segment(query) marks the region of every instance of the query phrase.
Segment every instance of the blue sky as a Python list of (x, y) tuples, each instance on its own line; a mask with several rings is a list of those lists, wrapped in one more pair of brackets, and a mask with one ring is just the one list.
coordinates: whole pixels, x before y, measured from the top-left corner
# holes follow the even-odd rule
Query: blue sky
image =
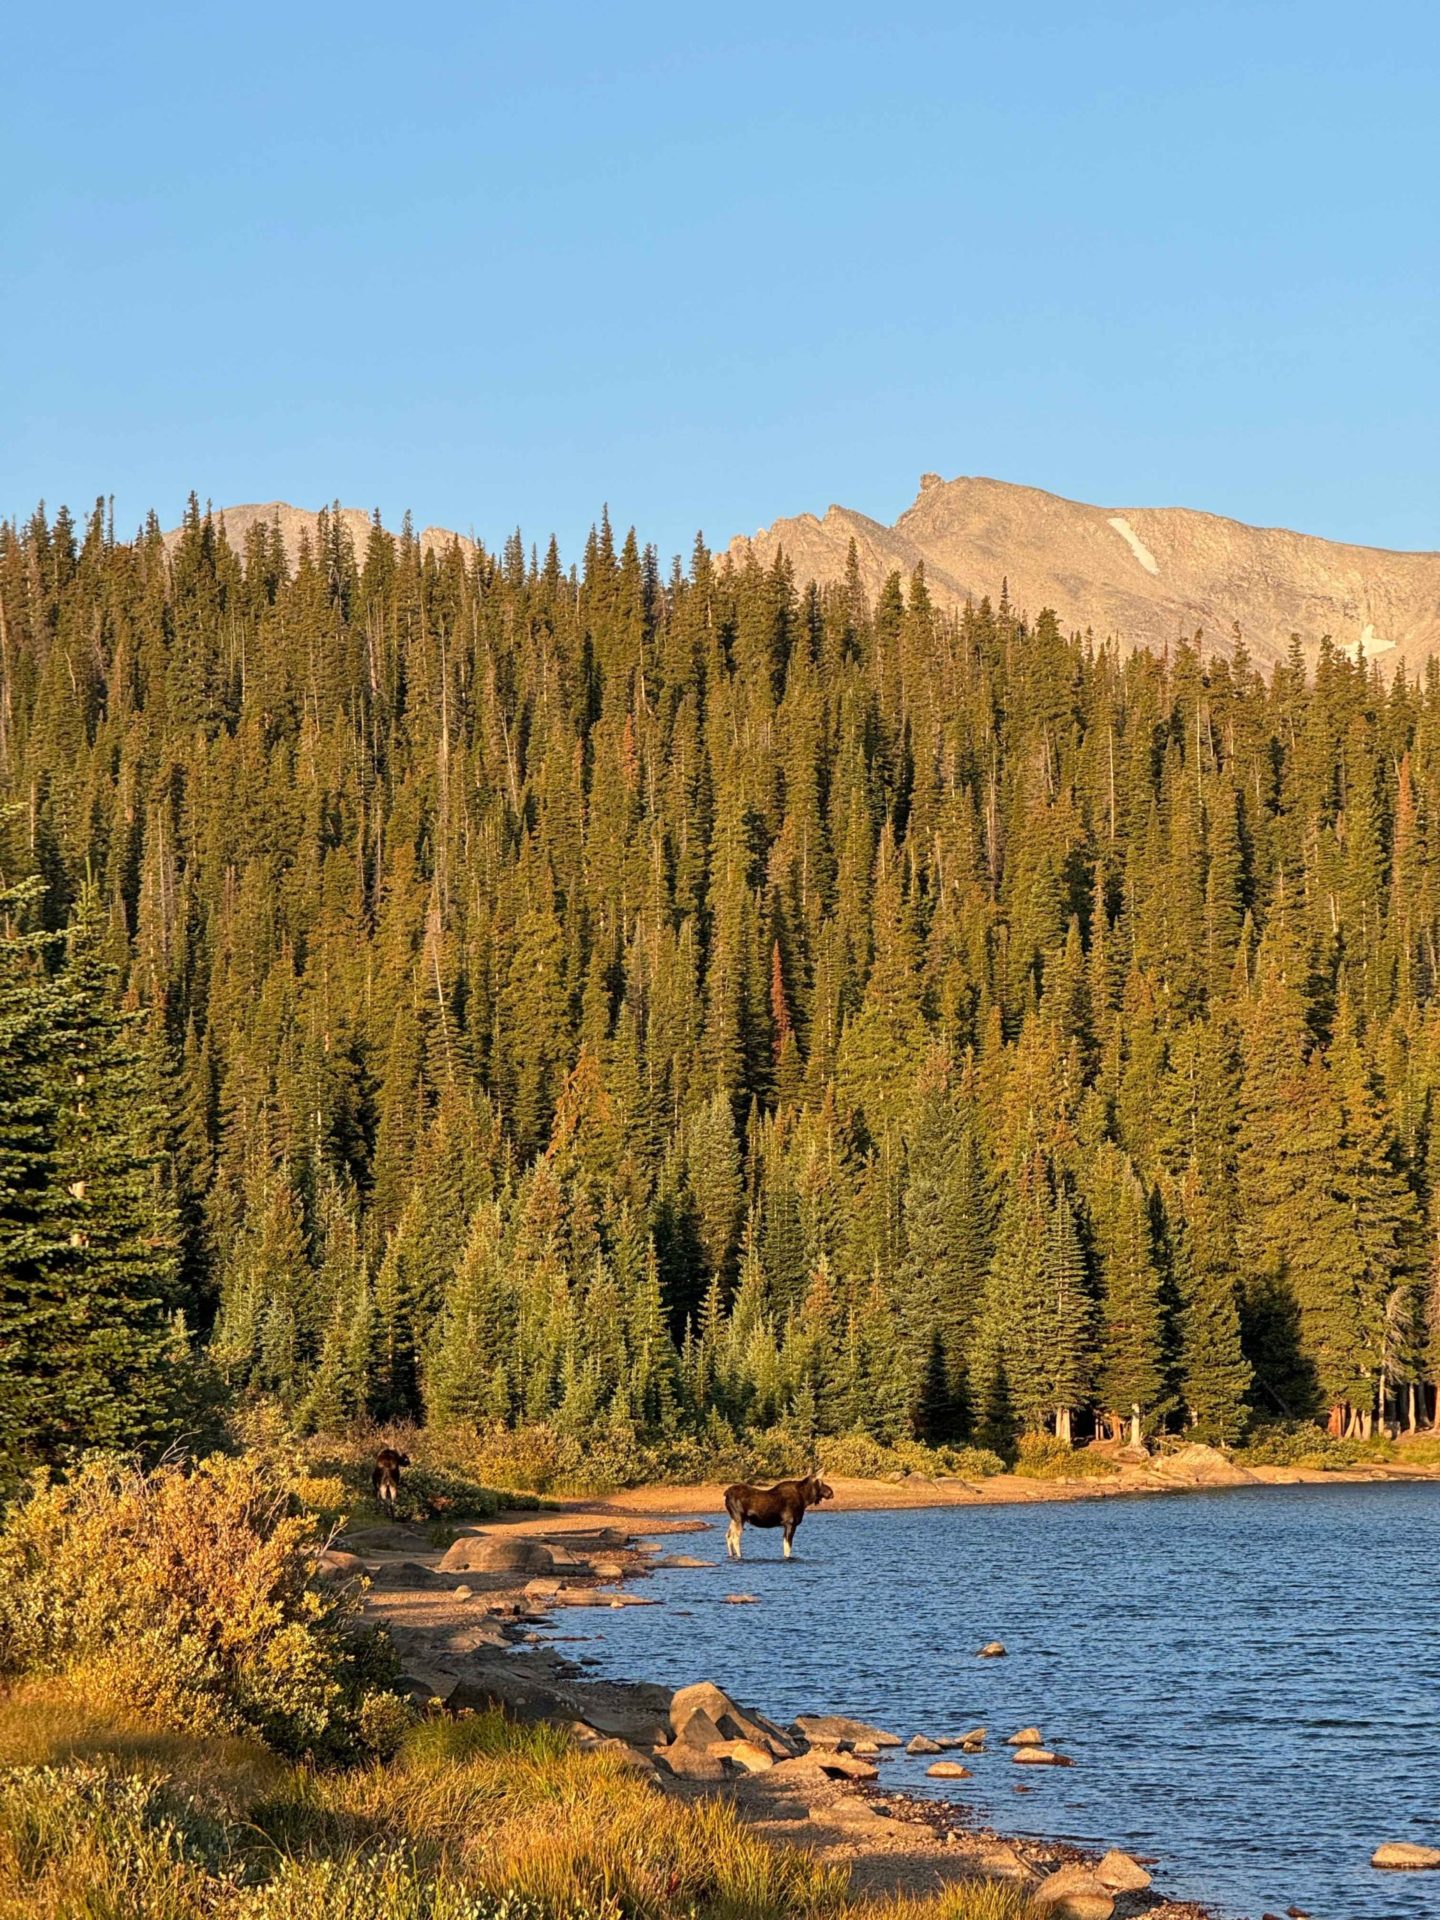
[(1271, 0), (806, 8), (532, 4), (175, 7), (12, 9), (7, 20), (0, 263), (0, 515), (113, 493), (122, 530), (154, 504), (169, 525), (191, 487), (216, 501), (339, 499), (500, 539), (516, 525), (573, 553), (602, 504), (669, 553), (835, 500), (888, 520), (912, 499), (920, 472), (984, 473), (1111, 505), (1184, 504), (1384, 545), (1440, 547), (1440, 18), (1430, 4), (1271, 4)]

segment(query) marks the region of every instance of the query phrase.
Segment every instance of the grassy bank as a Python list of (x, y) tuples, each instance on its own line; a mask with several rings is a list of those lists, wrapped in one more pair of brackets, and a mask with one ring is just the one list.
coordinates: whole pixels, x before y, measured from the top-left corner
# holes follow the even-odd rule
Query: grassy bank
[(657, 1920), (667, 1915), (713, 1916), (715, 1920), (779, 1920), (788, 1915), (876, 1920), (1022, 1920), (1026, 1905), (1009, 1889), (976, 1885), (913, 1903), (852, 1901), (843, 1875), (819, 1868), (804, 1851), (765, 1845), (723, 1803), (670, 1801), (607, 1754), (582, 1753), (553, 1728), (518, 1728), (493, 1715), (416, 1724), (386, 1762), (326, 1771), (282, 1760), (258, 1741), (166, 1731), (148, 1720), (93, 1711), (73, 1681), (16, 1684), (0, 1702), (0, 1911), (3, 1920), (393, 1920)]

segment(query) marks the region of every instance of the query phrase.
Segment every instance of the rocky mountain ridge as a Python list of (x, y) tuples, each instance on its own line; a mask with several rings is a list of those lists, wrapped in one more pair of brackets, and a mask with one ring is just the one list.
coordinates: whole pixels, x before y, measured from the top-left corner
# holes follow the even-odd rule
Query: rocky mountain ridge
[(1033, 616), (1051, 606), (1064, 627), (1158, 651), (1200, 631), (1205, 650), (1230, 652), (1238, 626), (1254, 660), (1266, 666), (1284, 655), (1295, 632), (1312, 658), (1324, 634), (1391, 669), (1402, 662), (1412, 670), (1440, 647), (1440, 552), (1399, 552), (1331, 541), (1279, 528), (1260, 528), (1189, 508), (1100, 508), (1032, 488), (980, 477), (941, 478), (927, 473), (915, 501), (891, 526), (833, 504), (822, 518), (802, 513), (731, 541), (729, 551), (738, 561), (751, 552), (765, 564), (783, 547), (798, 581), (842, 579), (853, 539), (862, 583), (872, 596), (894, 569), (907, 576), (923, 562), (932, 599), (952, 610), (1008, 587), (1010, 603)]
[[(1189, 508), (1098, 507), (1028, 487), (981, 477), (941, 478), (926, 474), (916, 499), (891, 526), (835, 504), (821, 517), (806, 512), (730, 540), (728, 551), (737, 564), (752, 554), (765, 565), (783, 548), (799, 584), (843, 579), (853, 541), (862, 586), (873, 597), (893, 570), (907, 578), (923, 563), (932, 599), (948, 610), (1007, 591), (1011, 605), (1033, 617), (1050, 606), (1065, 628), (1157, 651), (1198, 634), (1206, 652), (1231, 652), (1238, 630), (1256, 663), (1268, 667), (1284, 655), (1295, 633), (1312, 659), (1323, 637), (1378, 662), (1387, 674), (1402, 664), (1413, 675), (1440, 646), (1440, 552), (1403, 552), (1338, 542), (1281, 528), (1262, 528)], [(315, 537), (317, 513), (277, 501), (214, 510), (237, 549), (257, 520), (278, 524), (292, 565), (304, 534)], [(468, 554), (475, 542), (441, 527), (428, 526), (418, 535), (423, 550), (442, 550), (456, 540)], [(334, 508), (362, 554), (371, 517), (357, 508)]]
[[(223, 525), (228, 544), (239, 553), (253, 527), (260, 522), (279, 526), (289, 564), (293, 567), (299, 556), (302, 538), (306, 536), (314, 547), (320, 510), (301, 509), (283, 501), (243, 504), (210, 509), (214, 522)], [(371, 525), (371, 514), (358, 508), (331, 505), (325, 509), (332, 518), (337, 516), (349, 534), (358, 558), (363, 557)], [(456, 541), (467, 554), (475, 549), (473, 539), (437, 526), (426, 526), (418, 535), (422, 551), (443, 550)], [(172, 549), (183, 531), (177, 527), (165, 533), (166, 546)]]

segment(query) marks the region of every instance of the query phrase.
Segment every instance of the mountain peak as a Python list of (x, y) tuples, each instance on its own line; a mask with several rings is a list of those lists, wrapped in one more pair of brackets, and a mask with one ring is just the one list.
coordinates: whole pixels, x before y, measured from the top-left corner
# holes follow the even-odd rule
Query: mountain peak
[(912, 502), (890, 526), (836, 505), (819, 521), (811, 513), (776, 521), (752, 537), (731, 541), (737, 559), (752, 551), (763, 564), (784, 548), (799, 580), (840, 581), (854, 540), (863, 585), (873, 597), (892, 570), (907, 575), (923, 562), (932, 599), (954, 610), (1008, 585), (1011, 604), (1033, 616), (1051, 606), (1065, 628), (1157, 651), (1200, 633), (1205, 650), (1230, 652), (1237, 625), (1257, 663), (1282, 659), (1295, 633), (1312, 656), (1326, 634), (1339, 646), (1412, 667), (1440, 648), (1440, 554), (1399, 552), (1338, 542), (1279, 528), (1260, 528), (1196, 509), (1096, 506), (1027, 486), (980, 476), (949, 479), (927, 471)]

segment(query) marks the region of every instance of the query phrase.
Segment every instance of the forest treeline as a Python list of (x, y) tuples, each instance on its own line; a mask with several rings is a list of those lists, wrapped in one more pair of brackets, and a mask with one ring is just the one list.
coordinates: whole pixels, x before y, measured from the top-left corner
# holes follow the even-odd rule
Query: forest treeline
[(1432, 1419), (1440, 1360), (1439, 672), (1389, 683), (1328, 644), (1261, 676), (1239, 637), (1130, 656), (994, 601), (942, 616), (917, 572), (867, 603), (857, 579), (824, 589), (696, 547), (687, 570), (601, 525), (570, 572), (555, 552), (430, 550), (375, 523), (361, 552), (331, 514), (290, 565), (276, 529), (254, 526), (237, 552), (193, 499), (178, 539), (116, 540), (104, 507), (0, 528), (0, 1421), (37, 1457), (163, 1438), (201, 1373), (327, 1430), (361, 1415), (630, 1434), (790, 1431), (1010, 1445), (1018, 1432), (1185, 1428), (1233, 1441), (1256, 1419), (1320, 1419), (1349, 1434)]

